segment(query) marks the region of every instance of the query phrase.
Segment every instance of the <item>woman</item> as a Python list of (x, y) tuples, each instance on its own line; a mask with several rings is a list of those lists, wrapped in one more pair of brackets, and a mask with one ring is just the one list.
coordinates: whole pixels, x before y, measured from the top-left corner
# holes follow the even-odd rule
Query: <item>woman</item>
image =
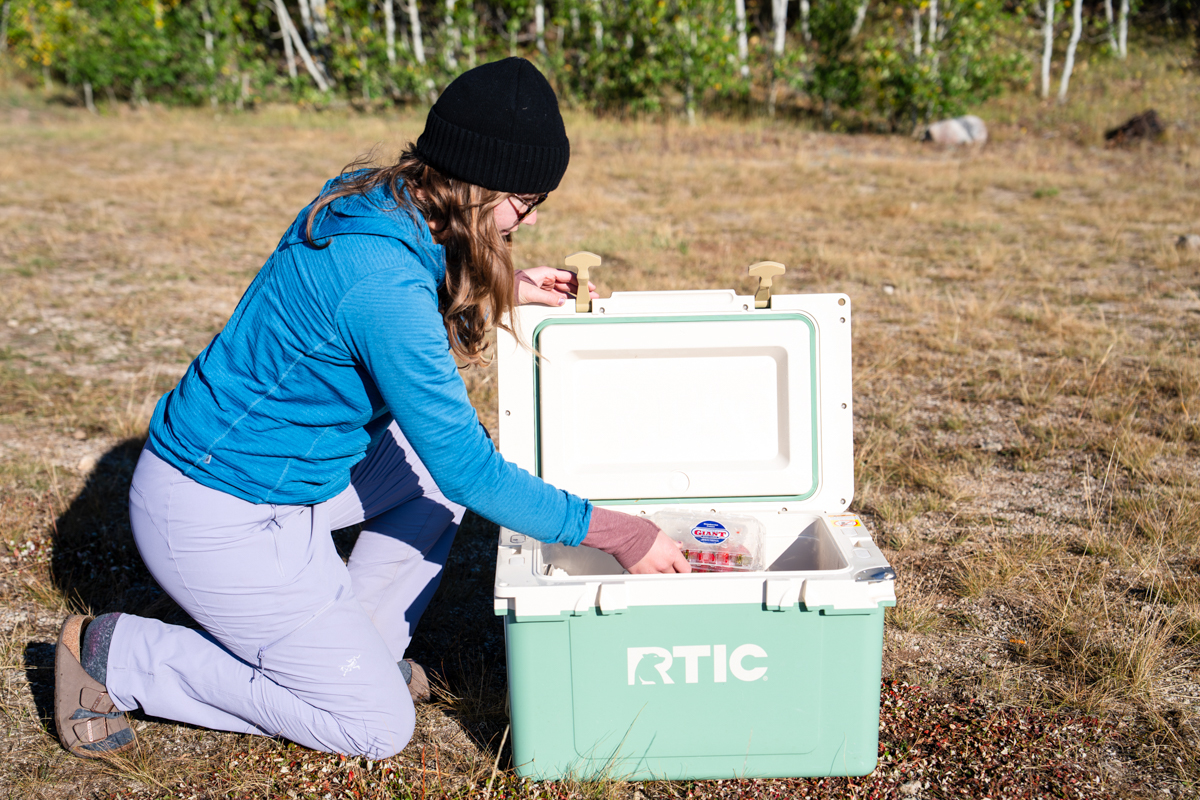
[[(464, 508), (543, 541), (597, 546), (633, 572), (689, 571), (676, 544), (645, 520), (609, 511), (544, 483), (500, 458), (470, 404), (454, 358), (474, 366), (484, 361), (486, 331), (517, 302), (561, 303), (575, 287), (571, 274), (541, 266), (513, 278), (508, 238), (522, 224), (536, 224), (537, 208), (566, 171), (569, 145), (553, 91), (542, 75), (524, 59), (510, 58), (463, 73), (438, 99), (417, 142), (390, 168), (352, 171), (331, 182), (292, 224), (222, 330), (157, 406), (129, 494), (132, 528), (141, 555), (160, 586), (203, 627), (203, 632), (120, 613), (66, 620), (56, 654), (56, 725), (65, 748), (82, 757), (118, 752), (134, 744), (122, 712), (141, 707), (147, 714), (216, 729), (281, 736), (315, 749), (381, 758), (400, 752), (412, 735), (415, 701), (429, 696), (423, 669), (402, 657), (436, 585)], [(348, 565), (336, 554), (329, 531), (364, 523)]]

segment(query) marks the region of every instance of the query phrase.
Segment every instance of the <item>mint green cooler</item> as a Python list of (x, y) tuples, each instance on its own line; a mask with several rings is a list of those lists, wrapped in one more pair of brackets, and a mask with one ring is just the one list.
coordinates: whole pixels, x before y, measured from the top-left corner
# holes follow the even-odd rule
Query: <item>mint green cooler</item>
[[(853, 492), (850, 300), (841, 294), (770, 296), (769, 276), (755, 298), (730, 291), (630, 292), (562, 308), (520, 307), (512, 320), (532, 350), (502, 333), (499, 341), (500, 451), (523, 468), (600, 505), (639, 516), (680, 509), (701, 515), (752, 515), (762, 527), (765, 571), (634, 577), (601, 551), (544, 544), (504, 528), (499, 536), (494, 608), (505, 624), (514, 764), (519, 775), (535, 778), (694, 779), (865, 775), (876, 765), (884, 607), (895, 605), (894, 573), (857, 516), (846, 512)], [(597, 258), (577, 253), (576, 267)]]

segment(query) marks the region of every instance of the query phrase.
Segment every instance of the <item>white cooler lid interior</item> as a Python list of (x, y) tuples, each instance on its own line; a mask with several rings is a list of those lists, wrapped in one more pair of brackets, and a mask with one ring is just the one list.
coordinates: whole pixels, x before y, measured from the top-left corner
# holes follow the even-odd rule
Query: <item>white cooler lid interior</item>
[(547, 320), (534, 332), (533, 343), (539, 355), (536, 378), (538, 473), (551, 484), (594, 500), (711, 500), (763, 498), (807, 499), (818, 489), (819, 437), (816, 326), (806, 314), (798, 312), (765, 316), (559, 318)]

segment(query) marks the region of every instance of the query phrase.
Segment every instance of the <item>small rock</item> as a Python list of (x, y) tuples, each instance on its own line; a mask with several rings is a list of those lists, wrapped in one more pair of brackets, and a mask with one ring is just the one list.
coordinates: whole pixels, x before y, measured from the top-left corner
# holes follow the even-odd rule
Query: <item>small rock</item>
[(913, 796), (917, 794), (921, 787), (921, 782), (916, 780), (903, 784), (899, 788), (902, 795), (909, 796)]
[(14, 319), (8, 319), (7, 324), (10, 328), (14, 328), (19, 327), (19, 321)]
[(76, 467), (76, 471), (81, 474), (85, 474), (94, 469), (98, 462), (98, 458), (94, 455), (86, 455), (80, 459)]
[(921, 138), (925, 141), (943, 145), (982, 145), (986, 143), (988, 136), (986, 125), (979, 117), (971, 115), (939, 121), (928, 126)]
[(35, 335), (39, 332), (39, 328), (35, 327), (31, 327), (28, 331), (29, 335)]
[(1003, 450), (1003, 444), (999, 442), (986, 442), (981, 445), (980, 449), (984, 451), (998, 453)]
[(87, 432), (82, 429), (76, 429), (72, 434), (72, 436), (75, 440), (82, 441), (87, 439)]
[(1105, 132), (1105, 139), (1108, 144), (1117, 146), (1134, 144), (1141, 141), (1156, 140), (1162, 137), (1166, 130), (1165, 126), (1154, 109), (1150, 109), (1129, 119), (1121, 125)]
[(883, 290), (885, 294), (890, 295), (894, 294), (896, 290), (895, 286), (890, 284), (883, 284)]
[(1189, 234), (1180, 236), (1176, 243), (1177, 249), (1191, 251), (1200, 251), (1200, 234)]

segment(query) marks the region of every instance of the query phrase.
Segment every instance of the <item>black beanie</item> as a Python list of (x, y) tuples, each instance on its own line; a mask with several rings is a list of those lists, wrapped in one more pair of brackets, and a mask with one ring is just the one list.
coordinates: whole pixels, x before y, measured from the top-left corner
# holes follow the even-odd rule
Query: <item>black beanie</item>
[(416, 152), (426, 163), (451, 177), (492, 190), (517, 194), (540, 194), (557, 188), (569, 162), (569, 143), (555, 93), (543, 75), (526, 59), (512, 57), (479, 66), (460, 75), (444, 90), (428, 114), (425, 129), (417, 141)]

